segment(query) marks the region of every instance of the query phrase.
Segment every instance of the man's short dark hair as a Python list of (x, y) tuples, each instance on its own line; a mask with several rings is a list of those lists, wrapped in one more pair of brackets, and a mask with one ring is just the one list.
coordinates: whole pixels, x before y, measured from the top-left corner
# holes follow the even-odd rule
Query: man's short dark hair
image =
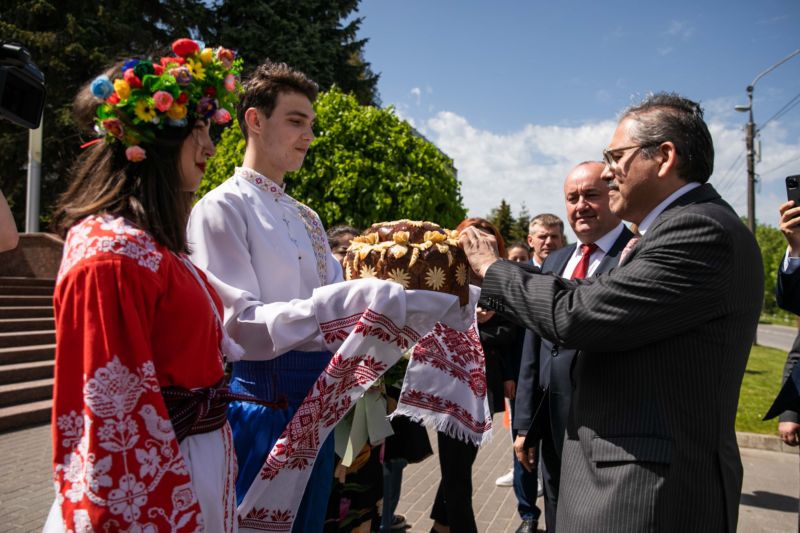
[(282, 93), (296, 92), (305, 95), (312, 103), (316, 100), (319, 90), (318, 85), (303, 73), (292, 68), (285, 63), (275, 63), (268, 60), (266, 62), (258, 66), (243, 86), (244, 90), (240, 97), (237, 107), (237, 118), (245, 139), (249, 139), (244, 117), (246, 110), (252, 107), (260, 109), (268, 119), (274, 110), (278, 95)]
[(712, 137), (703, 118), (703, 111), (699, 104), (674, 93), (659, 92), (648, 96), (639, 104), (631, 107), (623, 112), (621, 120), (632, 118), (636, 124), (631, 130), (631, 139), (642, 146), (641, 153), (642, 157), (649, 159), (654, 156), (660, 143), (670, 141), (675, 145), (677, 153), (677, 170), (680, 177), (688, 182), (706, 183), (713, 172), (714, 152)]
[(331, 244), (342, 235), (352, 235), (353, 237), (361, 235), (361, 231), (356, 228), (352, 226), (346, 225), (338, 225), (332, 227), (328, 229), (326, 233), (328, 238), (329, 244)]

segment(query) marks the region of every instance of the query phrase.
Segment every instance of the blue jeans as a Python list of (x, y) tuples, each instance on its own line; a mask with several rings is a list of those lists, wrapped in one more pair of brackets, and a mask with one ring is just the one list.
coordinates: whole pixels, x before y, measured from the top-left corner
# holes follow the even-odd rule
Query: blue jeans
[[(518, 512), (522, 520), (534, 520), (538, 522), (541, 515), (541, 510), (536, 506), (536, 502), (538, 495), (538, 468), (533, 468), (530, 473), (521, 465), (512, 449), (513, 465), (513, 487), (518, 504)], [(515, 401), (510, 398), (509, 402), (511, 409), (512, 421)], [(512, 428), (511, 432), (512, 436), (512, 443), (518, 433)]]
[(383, 465), (383, 472), (384, 476), (383, 485), (383, 499), (382, 514), (380, 530), (381, 533), (388, 533), (390, 530), (394, 514), (400, 499), (402, 480), (402, 474), (403, 470), (408, 464), (407, 460), (403, 458), (389, 459)]

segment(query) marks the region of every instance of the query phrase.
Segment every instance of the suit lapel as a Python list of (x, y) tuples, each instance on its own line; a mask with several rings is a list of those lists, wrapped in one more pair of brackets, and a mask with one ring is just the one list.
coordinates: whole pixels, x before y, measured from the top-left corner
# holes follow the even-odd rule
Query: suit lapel
[(710, 184), (706, 183), (681, 196), (665, 208), (665, 209), (654, 221), (648, 230), (648, 233), (652, 231), (659, 225), (676, 213), (680, 212), (682, 208), (694, 204), (712, 202), (728, 207), (732, 211), (734, 210), (724, 201), (713, 187)]
[(735, 211), (722, 199), (715, 189), (710, 184), (705, 183), (681, 196), (665, 208), (663, 212), (658, 215), (639, 243), (629, 253), (626, 257), (625, 262), (627, 264), (636, 256), (637, 252), (641, 248), (646, 236), (650, 234), (673, 215), (680, 213), (682, 209), (690, 205), (701, 203), (715, 203), (726, 207), (733, 212)]
[(545, 259), (545, 262), (542, 266), (542, 273), (555, 273), (561, 276), (566, 266), (573, 254), (577, 244), (574, 243), (553, 253)]
[(633, 233), (626, 227), (624, 227), (622, 232), (610, 249), (603, 258), (594, 273), (594, 275), (605, 273), (618, 266), (620, 254), (629, 240), (633, 237)]

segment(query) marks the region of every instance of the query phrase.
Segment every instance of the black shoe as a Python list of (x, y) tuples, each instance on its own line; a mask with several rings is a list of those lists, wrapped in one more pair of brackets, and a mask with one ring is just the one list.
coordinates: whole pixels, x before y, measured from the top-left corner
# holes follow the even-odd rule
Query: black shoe
[(537, 521), (532, 519), (528, 519), (522, 521), (519, 527), (517, 528), (515, 533), (536, 533), (538, 525)]

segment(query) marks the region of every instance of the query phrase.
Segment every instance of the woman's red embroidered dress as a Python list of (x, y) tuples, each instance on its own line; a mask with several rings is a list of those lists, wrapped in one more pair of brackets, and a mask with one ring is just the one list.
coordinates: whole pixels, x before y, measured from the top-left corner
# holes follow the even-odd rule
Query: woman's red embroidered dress
[[(226, 485), (215, 497), (230, 501), (216, 502), (214, 524), (221, 520), (226, 531), (235, 525), (235, 468), (228, 425), (214, 433), (228, 457), (188, 457), (191, 437), (178, 444), (159, 387), (177, 386), (189, 389), (210, 387), (222, 379), (218, 327), (206, 293), (181, 259), (122, 217), (91, 216), (72, 228), (67, 237), (54, 297), (57, 337), (53, 421), (54, 478), (57, 501), (67, 530), (120, 531), (194, 531), (203, 528), (205, 505), (201, 487), (193, 486), (192, 477), (199, 466), (215, 475), (210, 482)], [(220, 312), (222, 307), (212, 288), (207, 285)], [(212, 527), (207, 516), (205, 526)]]

